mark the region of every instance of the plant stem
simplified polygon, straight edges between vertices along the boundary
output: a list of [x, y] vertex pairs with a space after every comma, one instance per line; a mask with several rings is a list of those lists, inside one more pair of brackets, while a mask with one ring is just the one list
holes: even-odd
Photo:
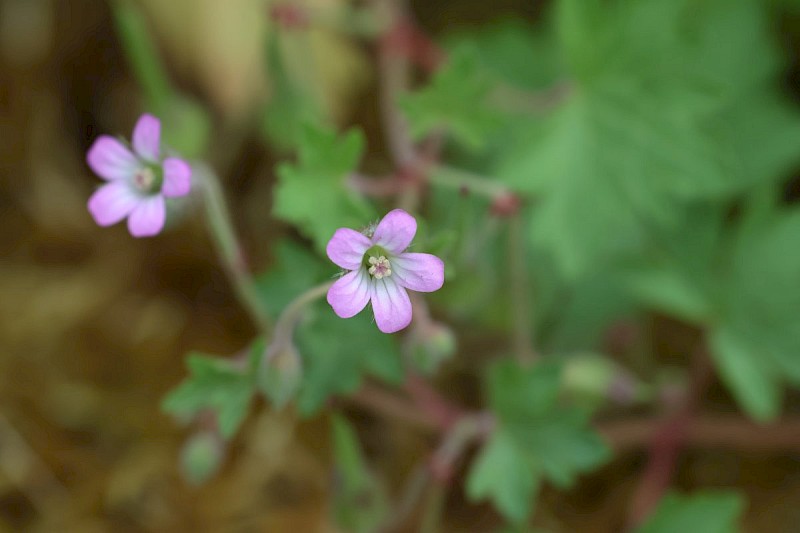
[[259, 330], [264, 334], [268, 334], [271, 330], [271, 321], [246, 264], [243, 250], [234, 230], [233, 225], [218, 178], [212, 169], [204, 164], [195, 164], [194, 170], [203, 191], [207, 223], [219, 256], [239, 301], [246, 309]]
[[282, 312], [275, 326], [272, 344], [278, 345], [284, 342], [291, 341], [294, 329], [304, 310], [307, 305], [325, 295], [333, 284], [335, 282], [326, 282], [310, 289], [296, 297]]
[[506, 187], [486, 177], [467, 171], [444, 165], [435, 165], [430, 167], [426, 173], [427, 178], [430, 183], [440, 186], [455, 189], [462, 190], [484, 196], [491, 200], [500, 197], [513, 195], [513, 192]]
[[514, 335], [513, 339], [514, 351], [518, 361], [522, 364], [528, 364], [538, 357], [534, 346], [532, 329], [533, 325], [531, 298], [529, 282], [525, 259], [525, 247], [521, 216], [518, 212], [509, 219], [508, 252], [509, 259], [510, 295], [512, 306], [512, 311]]
[[146, 19], [139, 6], [129, 0], [112, 0], [110, 4], [122, 47], [133, 71], [146, 96], [150, 107], [159, 114], [163, 113], [169, 103], [175, 96], [173, 89], [150, 33]]

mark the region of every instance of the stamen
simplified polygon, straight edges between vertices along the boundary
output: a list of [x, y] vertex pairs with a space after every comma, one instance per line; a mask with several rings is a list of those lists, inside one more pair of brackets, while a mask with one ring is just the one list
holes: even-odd
[[368, 272], [370, 275], [379, 280], [392, 275], [390, 262], [386, 257], [381, 255], [377, 258], [373, 256], [369, 257], [368, 261], [371, 266], [369, 267]]
[[143, 192], [151, 192], [155, 184], [156, 178], [155, 173], [148, 167], [143, 167], [137, 171], [133, 178], [133, 181], [136, 188]]

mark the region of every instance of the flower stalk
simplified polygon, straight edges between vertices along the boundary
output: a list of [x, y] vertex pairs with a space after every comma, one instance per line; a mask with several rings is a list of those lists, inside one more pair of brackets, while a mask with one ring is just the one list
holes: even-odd
[[272, 326], [268, 313], [259, 295], [253, 279], [248, 269], [242, 248], [235, 232], [229, 211], [225, 202], [223, 192], [217, 176], [209, 166], [204, 164], [198, 164], [195, 168], [203, 195], [207, 223], [217, 251], [235, 291], [237, 297], [247, 310], [255, 324], [262, 333], [266, 334], [270, 333]]

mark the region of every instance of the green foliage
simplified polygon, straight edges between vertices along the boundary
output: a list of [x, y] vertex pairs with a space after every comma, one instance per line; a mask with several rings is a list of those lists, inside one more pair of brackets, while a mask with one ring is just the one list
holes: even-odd
[[800, 326], [794, 317], [800, 308], [800, 295], [795, 288], [800, 275], [800, 256], [796, 245], [800, 229], [800, 211], [792, 209], [743, 226], [733, 245], [730, 255], [726, 262], [728, 269], [719, 292], [719, 313], [711, 338], [714, 356], [724, 380], [750, 415], [763, 421], [777, 416], [780, 406], [779, 384], [785, 380], [795, 384], [800, 383]]
[[[800, 121], [795, 110], [779, 96], [775, 82], [780, 58], [770, 39], [762, 6], [748, 0], [706, 2], [700, 9], [694, 1], [592, 2], [562, 0], [558, 5], [558, 39], [571, 82], [559, 96], [560, 102], [543, 122], [535, 119], [528, 127], [517, 126], [516, 141], [496, 162], [496, 174], [507, 184], [538, 199], [530, 227], [531, 241], [552, 252], [566, 274], [577, 276], [601, 262], [638, 253], [654, 233], [679, 227], [681, 206], [690, 202], [723, 200], [759, 181], [776, 179], [800, 154]], [[752, 58], [753, 68], [740, 69], [742, 56]], [[743, 55], [731, 54], [732, 47]]]
[[380, 332], [371, 319], [371, 313], [366, 312], [349, 319], [342, 319], [336, 316], [327, 304], [321, 304], [315, 307], [316, 312], [298, 328], [296, 335], [297, 346], [303, 358], [304, 375], [297, 403], [299, 411], [303, 414], [310, 415], [317, 411], [331, 395], [354, 393], [360, 385], [364, 374], [369, 374], [397, 384], [403, 377], [403, 369], [395, 339]]
[[333, 415], [332, 422], [334, 452], [336, 467], [336, 475], [334, 489], [334, 512], [337, 524], [346, 531], [351, 531], [356, 533], [376, 531], [387, 514], [388, 504], [384, 487], [370, 471], [365, 462], [355, 431], [345, 418], [339, 415]]
[[357, 166], [364, 148], [364, 138], [359, 130], [351, 130], [339, 138], [333, 131], [308, 125], [304, 128], [300, 137], [297, 163], [283, 163], [278, 168], [279, 182], [275, 190], [274, 213], [277, 217], [296, 225], [301, 232], [312, 240], [319, 251], [323, 251], [328, 241], [338, 227], [360, 227], [376, 215], [368, 202], [346, 186], [346, 178]]
[[683, 495], [673, 492], [664, 496], [655, 512], [644, 525], [637, 529], [635, 533], [671, 533], [685, 531], [701, 531], [705, 533], [734, 533], [739, 530], [737, 523], [744, 510], [745, 502], [741, 495], [735, 492], [713, 491], [697, 492], [690, 495]]
[[255, 389], [255, 370], [264, 347], [263, 342], [256, 342], [250, 349], [250, 356], [246, 365], [241, 366], [231, 361], [201, 354], [190, 354], [186, 360], [190, 375], [175, 389], [164, 398], [161, 409], [181, 419], [190, 419], [207, 410], [215, 412], [220, 433], [226, 439], [234, 435], [247, 414]]
[[418, 140], [433, 132], [443, 130], [453, 135], [455, 139], [470, 148], [481, 148], [487, 135], [498, 125], [499, 115], [488, 106], [488, 101], [491, 84], [472, 53], [459, 53], [449, 59], [447, 64], [436, 73], [428, 86], [418, 91], [403, 96], [399, 103], [409, 122], [412, 136]]
[[472, 500], [490, 498], [507, 519], [515, 523], [523, 522], [530, 515], [537, 490], [543, 480], [547, 480], [562, 488], [571, 485], [578, 474], [594, 469], [608, 458], [609, 450], [599, 437], [588, 426], [588, 413], [578, 408], [561, 406], [558, 402], [562, 370], [560, 365], [550, 362], [542, 362], [527, 369], [509, 361], [497, 362], [489, 371], [489, 406], [498, 418], [498, 427], [478, 457], [470, 472], [467, 484], [467, 493]]

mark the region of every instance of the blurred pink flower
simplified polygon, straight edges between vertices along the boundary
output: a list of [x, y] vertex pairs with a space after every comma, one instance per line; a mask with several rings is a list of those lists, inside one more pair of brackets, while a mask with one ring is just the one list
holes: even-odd
[[441, 259], [431, 254], [405, 252], [415, 235], [417, 228], [416, 220], [408, 213], [400, 209], [394, 209], [383, 218], [370, 236], [345, 228], [338, 229], [327, 245], [327, 255], [335, 264], [349, 272], [336, 281], [328, 291], [327, 300], [337, 315], [343, 318], [354, 317], [371, 301], [378, 328], [385, 333], [393, 333], [408, 327], [412, 317], [412, 307], [406, 289], [422, 292], [432, 292], [441, 288], [444, 281], [444, 265]]
[[87, 163], [96, 174], [109, 182], [97, 190], [89, 199], [88, 209], [99, 226], [110, 226], [128, 217], [128, 230], [135, 237], [154, 236], [163, 229], [166, 216], [165, 197], [179, 197], [189, 193], [191, 185], [191, 167], [185, 160], [172, 157], [163, 157], [160, 145], [160, 121], [152, 115], [144, 114], [139, 118], [133, 132], [132, 150], [124, 143], [107, 135], [100, 135], [87, 153]]

